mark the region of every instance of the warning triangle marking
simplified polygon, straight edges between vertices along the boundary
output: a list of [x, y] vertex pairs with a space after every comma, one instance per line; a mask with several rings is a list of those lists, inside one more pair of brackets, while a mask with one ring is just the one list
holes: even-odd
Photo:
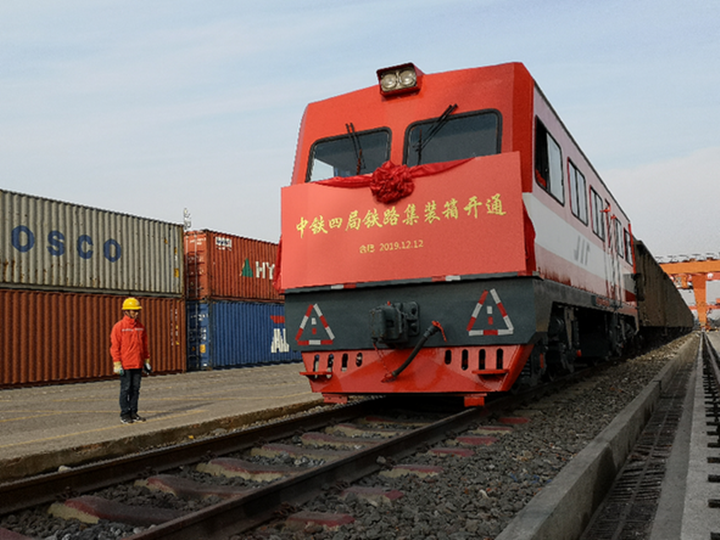
[[[295, 338], [297, 343], [302, 346], [313, 345], [329, 345], [333, 343], [335, 337], [322, 312], [317, 304], [309, 305]], [[303, 339], [305, 333], [312, 334], [312, 339]], [[317, 339], [318, 332], [328, 339]], [[310, 327], [306, 330], [309, 321]]]
[[[493, 315], [493, 305], [487, 305], [488, 290], [484, 290], [473, 312], [467, 328], [469, 336], [507, 335], [514, 334], [514, 327], [495, 289], [490, 289], [489, 293], [497, 307], [506, 328], [493, 328], [495, 325], [495, 318]], [[487, 319], [487, 326], [490, 328], [479, 330], [473, 329], [479, 316], [484, 309]]]

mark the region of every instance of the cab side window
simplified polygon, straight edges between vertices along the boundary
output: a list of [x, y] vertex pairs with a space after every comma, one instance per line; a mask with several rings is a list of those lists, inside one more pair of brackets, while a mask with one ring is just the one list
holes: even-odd
[[633, 248], [631, 235], [626, 228], [624, 231], [624, 237], [625, 251], [626, 259], [629, 263], [633, 264]]
[[622, 234], [623, 228], [621, 223], [617, 218], [613, 218], [613, 224], [614, 228], [613, 241], [615, 250], [620, 257], [625, 258], [625, 245], [623, 241]]
[[536, 180], [541, 187], [555, 198], [559, 203], [564, 204], [564, 186], [562, 170], [562, 158], [560, 146], [550, 134], [540, 120], [536, 118], [535, 149], [535, 174]]
[[592, 187], [590, 188], [592, 227], [593, 231], [597, 236], [603, 240], [605, 240], [604, 216], [604, 207], [602, 198]]
[[585, 177], [575, 166], [570, 160], [569, 162], [570, 188], [570, 201], [572, 213], [582, 222], [587, 225], [588, 221], [587, 206], [587, 190]]

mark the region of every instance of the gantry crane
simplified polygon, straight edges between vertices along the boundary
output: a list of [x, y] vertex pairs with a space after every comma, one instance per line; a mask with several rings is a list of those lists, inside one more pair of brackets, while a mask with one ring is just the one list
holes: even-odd
[[720, 260], [710, 256], [706, 257], [694, 256], [684, 258], [678, 261], [673, 261], [659, 264], [663, 269], [675, 282], [677, 287], [681, 289], [692, 289], [694, 294], [699, 323], [704, 330], [708, 327], [707, 320], [708, 307], [706, 295], [706, 281], [720, 280]]

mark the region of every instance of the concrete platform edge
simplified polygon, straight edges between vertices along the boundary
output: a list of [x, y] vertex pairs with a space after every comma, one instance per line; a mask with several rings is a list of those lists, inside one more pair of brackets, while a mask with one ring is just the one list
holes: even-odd
[[73, 467], [90, 463], [94, 461], [109, 459], [147, 450], [156, 447], [179, 443], [190, 438], [198, 438], [211, 434], [214, 430], [221, 429], [229, 430], [261, 421], [265, 421], [281, 416], [300, 413], [323, 404], [322, 396], [307, 402], [249, 412], [231, 416], [130, 436], [121, 439], [85, 445], [44, 453], [38, 453], [10, 459], [0, 460], [0, 484], [36, 475], [55, 471], [61, 466]]
[[527, 540], [573, 540], [580, 536], [611, 486], [613, 479], [622, 466], [655, 407], [663, 389], [667, 386], [682, 362], [688, 358], [694, 359], [700, 337], [696, 334], [682, 345], [673, 357], [643, 391], [584, 449], [524, 508], [496, 538], [496, 540], [513, 540], [520, 538]]

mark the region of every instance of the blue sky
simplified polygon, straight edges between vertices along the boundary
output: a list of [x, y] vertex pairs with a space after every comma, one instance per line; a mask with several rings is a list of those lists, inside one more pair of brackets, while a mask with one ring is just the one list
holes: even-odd
[[427, 73], [515, 61], [524, 62], [633, 222], [633, 230], [657, 256], [720, 251], [720, 236], [715, 218], [720, 207], [720, 7], [716, 0], [657, 1], [497, 0], [214, 1], [6, 0], [0, 4], [0, 188], [173, 222], [182, 222], [183, 207], [191, 212], [193, 226], [277, 242], [280, 226], [280, 188], [289, 183], [299, 122], [307, 103], [374, 84], [377, 68], [412, 61]]

